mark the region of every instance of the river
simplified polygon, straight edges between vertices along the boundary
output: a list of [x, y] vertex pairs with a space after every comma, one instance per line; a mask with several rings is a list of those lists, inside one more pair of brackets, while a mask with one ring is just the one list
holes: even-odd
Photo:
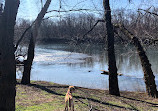
[[[52, 82], [62, 84], [78, 86], [89, 88], [102, 89], [108, 89], [108, 75], [103, 75], [101, 74], [101, 70], [108, 70], [107, 57], [107, 52], [103, 45], [82, 45], [78, 46], [63, 44], [49, 44], [45, 45], [37, 45], [36, 48], [35, 53], [35, 57], [32, 68], [31, 75], [31, 80], [36, 80]], [[145, 91], [145, 85], [143, 79], [143, 73], [142, 69], [138, 55], [136, 51], [132, 46], [126, 45], [122, 45], [118, 46], [117, 44], [116, 49], [116, 58], [118, 70], [118, 72], [123, 74], [123, 76], [118, 76], [119, 83], [119, 87], [121, 91]], [[155, 78], [157, 86], [158, 88], [158, 52], [157, 48], [153, 47], [149, 47], [145, 49], [149, 58], [150, 62], [152, 65], [152, 69], [154, 73], [156, 78]], [[21, 74], [17, 74], [17, 78], [21, 78]]]

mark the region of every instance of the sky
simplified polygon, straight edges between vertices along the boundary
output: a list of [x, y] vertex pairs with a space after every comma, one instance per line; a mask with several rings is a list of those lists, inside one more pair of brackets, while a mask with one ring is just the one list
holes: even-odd
[[[98, 16], [101, 16], [102, 13], [100, 12], [103, 12], [102, 0], [61, 0], [61, 9], [58, 7], [60, 7], [60, 3], [59, 0], [52, 0], [51, 4], [48, 10], [63, 10], [80, 9], [90, 9], [90, 11], [82, 11], [82, 13], [93, 13]], [[154, 6], [158, 8], [158, 0], [132, 0], [131, 4], [130, 2], [129, 4], [128, 0], [110, 0], [110, 5], [112, 10], [123, 8], [129, 10], [127, 9], [135, 11], [139, 8], [141, 8], [145, 9], [151, 7], [149, 6]], [[21, 0], [21, 1], [17, 17], [20, 18], [24, 18], [30, 20], [34, 20], [38, 14], [41, 8], [41, 0]], [[46, 14], [46, 18], [48, 16], [53, 16], [55, 19], [58, 15], [58, 17], [62, 15], [63, 17], [66, 14], [70, 14], [68, 13], [61, 13], [54, 12]], [[47, 0], [43, 0], [44, 3]], [[0, 2], [2, 1], [4, 0], [0, 0]]]
[[153, 6], [158, 7], [158, 0], [131, 0], [130, 4], [128, 1], [129, 0], [110, 0], [111, 2], [111, 8], [113, 9], [122, 8], [120, 7], [127, 9], [133, 9], [137, 10], [139, 8], [147, 8], [153, 5]]

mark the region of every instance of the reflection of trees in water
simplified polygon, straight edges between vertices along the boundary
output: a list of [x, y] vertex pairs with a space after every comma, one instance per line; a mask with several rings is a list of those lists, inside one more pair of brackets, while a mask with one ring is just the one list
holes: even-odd
[[[75, 45], [75, 46], [67, 44], [61, 44], [57, 45], [56, 43], [56, 46], [52, 46], [52, 49], [68, 51], [73, 52], [82, 53], [90, 55], [92, 57], [87, 57], [81, 60], [84, 60], [84, 62], [78, 63], [69, 63], [68, 65], [72, 67], [78, 66], [81, 67], [88, 67], [92, 68], [95, 67], [95, 64], [99, 64], [98, 70], [100, 70], [99, 68], [107, 70], [107, 60], [108, 60], [107, 56], [107, 52], [104, 45], [96, 45], [92, 44], [88, 45], [85, 44], [81, 46]], [[116, 45], [116, 59], [118, 68], [118, 72], [121, 73], [129, 75], [133, 74], [131, 75], [137, 74], [134, 76], [140, 75], [142, 69], [138, 55], [136, 52], [135, 48], [129, 45], [128, 46], [120, 45]], [[157, 69], [158, 63], [157, 58], [158, 53], [155, 48], [150, 48], [147, 50], [147, 54], [152, 65], [152, 68], [154, 72], [154, 74], [158, 74], [158, 67]], [[153, 50], [154, 49], [156, 50]], [[143, 76], [143, 73], [142, 74]]]
[[121, 78], [123, 77], [119, 78], [119, 83], [120, 89], [127, 91], [143, 91], [144, 93], [145, 90], [145, 86], [144, 82], [142, 78], [135, 78], [129, 77], [125, 76], [127, 77], [123, 76], [125, 77]]
[[158, 51], [157, 48], [153, 47], [155, 48], [151, 48], [147, 49], [147, 55], [152, 66], [151, 66], [153, 71], [155, 75], [158, 75], [158, 67], [157, 69], [158, 65], [158, 57], [157, 59], [158, 55]]
[[84, 62], [78, 63], [69, 63], [66, 65], [73, 67], [78, 66], [82, 68], [83, 67], [94, 67], [94, 61], [92, 57], [87, 57], [80, 60], [84, 60]]
[[119, 62], [119, 68], [118, 66], [119, 70], [123, 71], [124, 69], [124, 72], [128, 72], [132, 70], [138, 70], [142, 69], [141, 66], [140, 61], [137, 55], [135, 54], [137, 53], [132, 53], [134, 54], [126, 55], [120, 55], [120, 59], [117, 59], [118, 64]]
[[68, 65], [73, 66], [79, 65], [81, 67], [94, 67], [95, 62], [97, 62], [101, 64], [101, 67], [105, 67], [105, 64], [107, 64], [107, 57], [106, 53], [107, 54], [105, 50], [103, 45], [98, 45], [90, 44], [86, 45], [88, 44], [83, 44], [82, 46], [80, 45], [76, 45], [72, 47], [68, 47], [67, 51], [69, 51], [81, 53], [87, 54], [93, 57], [87, 57], [83, 59], [81, 59], [85, 61], [81, 63], [71, 63]]
[[[118, 70], [120, 73], [128, 74], [128, 72], [131, 72], [136, 73], [136, 71], [138, 71], [137, 73], [142, 72], [142, 69], [140, 61], [138, 55], [135, 50], [135, 48], [130, 46], [124, 47], [120, 46], [116, 46], [116, 58], [117, 62]], [[155, 74], [158, 74], [158, 70], [157, 66], [158, 66], [157, 56], [158, 54], [156, 50], [152, 51], [153, 47], [151, 50], [147, 50], [148, 54], [147, 52], [150, 62], [151, 60], [152, 67]], [[103, 52], [98, 55], [99, 61], [102, 66], [106, 66], [104, 65], [107, 64], [107, 58], [106, 51]]]

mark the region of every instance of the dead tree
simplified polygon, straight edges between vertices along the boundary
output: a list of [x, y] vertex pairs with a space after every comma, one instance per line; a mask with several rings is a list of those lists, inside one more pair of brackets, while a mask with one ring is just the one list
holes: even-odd
[[109, 73], [109, 93], [113, 95], [120, 96], [119, 88], [118, 83], [117, 72], [116, 61], [115, 56], [114, 41], [114, 31], [113, 26], [111, 22], [111, 11], [110, 7], [109, 0], [103, 0], [103, 2], [105, 18], [107, 33], [108, 50], [108, 61], [109, 69], [108, 67]]
[[156, 87], [155, 81], [155, 77], [152, 71], [150, 61], [149, 63], [148, 57], [147, 57], [142, 45], [141, 44], [141, 43], [137, 37], [136, 37], [130, 32], [122, 25], [116, 25], [115, 27], [120, 29], [124, 34], [125, 35], [130, 39], [131, 39], [134, 45], [137, 49], [137, 53], [138, 52], [141, 63], [143, 69], [144, 75], [144, 79], [146, 87], [146, 91], [149, 96], [156, 98], [158, 98], [158, 93]]

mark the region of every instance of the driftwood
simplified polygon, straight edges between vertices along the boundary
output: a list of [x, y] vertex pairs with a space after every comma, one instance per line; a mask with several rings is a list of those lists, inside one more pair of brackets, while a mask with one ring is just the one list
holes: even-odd
[[[101, 70], [103, 72], [100, 74], [109, 75], [109, 71]], [[118, 73], [117, 74], [118, 76], [122, 76], [124, 74]]]

